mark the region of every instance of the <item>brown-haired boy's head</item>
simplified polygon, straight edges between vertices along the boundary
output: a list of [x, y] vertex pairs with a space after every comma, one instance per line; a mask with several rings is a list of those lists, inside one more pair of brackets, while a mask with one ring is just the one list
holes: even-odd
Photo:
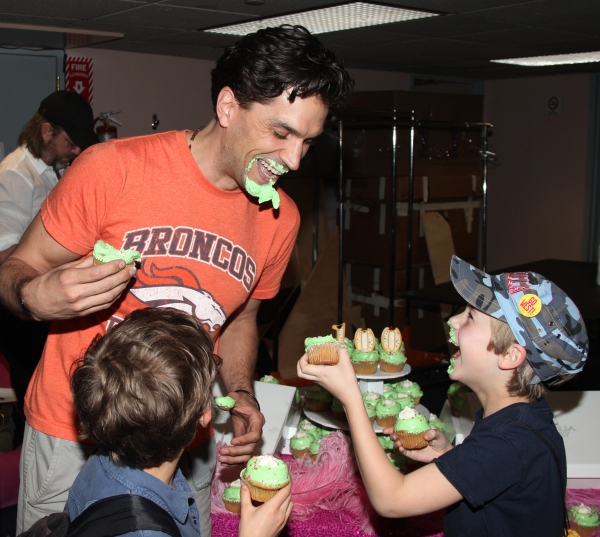
[[100, 450], [111, 455], [112, 459], [117, 463], [140, 469], [156, 467], [167, 461], [175, 460], [193, 439], [201, 418], [212, 405], [212, 385], [218, 369], [213, 353], [213, 342], [197, 318], [173, 308], [145, 308], [134, 312], [107, 334], [94, 340], [73, 373], [71, 387], [76, 411], [81, 424], [82, 436], [96, 442]]

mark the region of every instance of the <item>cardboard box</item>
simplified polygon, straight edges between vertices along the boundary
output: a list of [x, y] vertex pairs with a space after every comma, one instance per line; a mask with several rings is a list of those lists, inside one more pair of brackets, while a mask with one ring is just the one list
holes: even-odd
[[[553, 411], [555, 424], [564, 441], [567, 458], [567, 488], [600, 488], [600, 452], [597, 448], [598, 429], [596, 425], [597, 410], [600, 405], [600, 392], [595, 391], [571, 392], [548, 392], [545, 397]], [[454, 420], [458, 443], [461, 434], [463, 439], [470, 433], [473, 426], [476, 411], [482, 406], [474, 393], [469, 393], [460, 418]]]

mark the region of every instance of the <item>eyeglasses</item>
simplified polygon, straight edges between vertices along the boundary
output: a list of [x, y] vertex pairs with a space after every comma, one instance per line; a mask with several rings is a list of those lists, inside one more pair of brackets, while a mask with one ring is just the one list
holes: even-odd
[[71, 151], [75, 151], [74, 150], [79, 147], [69, 139], [64, 133], [64, 131], [60, 131], [59, 134], [61, 134], [65, 140], [69, 145]]
[[223, 363], [223, 359], [219, 356], [218, 355], [213, 353], [213, 358], [215, 362], [217, 370], [217, 373], [221, 368]]

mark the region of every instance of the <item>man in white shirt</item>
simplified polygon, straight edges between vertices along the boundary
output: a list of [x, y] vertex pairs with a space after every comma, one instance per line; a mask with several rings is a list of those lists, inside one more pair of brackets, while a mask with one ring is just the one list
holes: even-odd
[[98, 141], [93, 129], [94, 121], [92, 109], [86, 99], [76, 93], [61, 90], [53, 93], [42, 101], [37, 113], [24, 128], [18, 140], [18, 148], [7, 156], [0, 164], [0, 262], [8, 257], [39, 210], [42, 202], [58, 181], [63, 171], [80, 152]]
[[[26, 229], [37, 214], [43, 201], [57, 183], [66, 167], [85, 149], [98, 141], [94, 128], [94, 120], [92, 108], [85, 98], [76, 93], [61, 90], [53, 93], [42, 101], [36, 114], [23, 129], [19, 137], [17, 149], [5, 157], [0, 164], [0, 263], [10, 255], [17, 245]], [[17, 319], [0, 305], [0, 351], [10, 363], [11, 379], [21, 410], [27, 385], [40, 358], [48, 331], [48, 323], [27, 322]], [[22, 425], [17, 417], [17, 428], [15, 432], [15, 445], [20, 443], [22, 436]]]

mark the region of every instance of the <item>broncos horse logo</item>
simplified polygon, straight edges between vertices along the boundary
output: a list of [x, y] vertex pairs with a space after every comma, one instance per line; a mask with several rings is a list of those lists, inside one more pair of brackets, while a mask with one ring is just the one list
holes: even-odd
[[202, 288], [198, 279], [189, 269], [178, 266], [163, 268], [158, 267], [152, 260], [142, 260], [142, 264], [137, 274], [137, 284], [129, 291], [139, 300], [150, 307], [170, 307], [178, 309], [195, 316], [208, 326], [210, 332], [214, 332], [221, 328], [226, 320], [226, 315], [220, 304], [214, 300], [213, 296]]

